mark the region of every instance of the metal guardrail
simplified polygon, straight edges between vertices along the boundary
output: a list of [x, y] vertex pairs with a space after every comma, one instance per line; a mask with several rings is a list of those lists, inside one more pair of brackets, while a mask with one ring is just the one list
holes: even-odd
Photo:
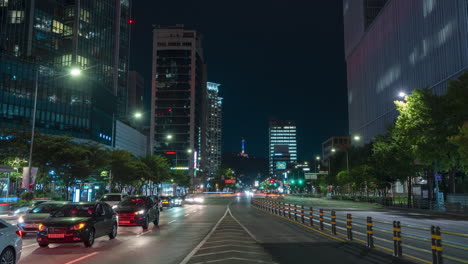
[[[391, 222], [379, 220], [375, 220], [370, 217], [365, 218], [357, 217], [353, 217], [351, 213], [339, 215], [333, 210], [326, 212], [320, 208], [318, 212], [311, 207], [307, 209], [302, 205], [287, 203], [276, 200], [264, 198], [251, 198], [251, 204], [270, 213], [284, 217], [310, 227], [314, 227], [321, 231], [326, 230], [330, 232], [332, 236], [341, 236], [350, 241], [356, 241], [364, 244], [370, 248], [377, 247], [392, 252], [394, 256], [399, 258], [404, 256], [421, 262], [430, 264], [455, 263], [463, 263], [468, 264], [468, 234], [443, 231], [437, 226], [431, 226], [430, 228], [401, 224], [399, 220]], [[406, 253], [407, 250], [411, 255]]]

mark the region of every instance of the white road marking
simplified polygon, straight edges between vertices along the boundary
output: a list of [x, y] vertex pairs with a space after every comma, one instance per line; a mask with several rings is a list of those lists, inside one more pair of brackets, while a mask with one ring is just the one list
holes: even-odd
[[225, 213], [219, 220], [212, 229], [207, 235], [191, 252], [182, 260], [180, 264], [185, 264], [189, 262], [189, 261], [195, 254], [205, 243], [216, 229], [224, 218], [225, 218], [227, 214], [229, 209], [228, 208], [225, 212]]
[[80, 261], [95, 255], [99, 253], [100, 252], [94, 252], [92, 253], [91, 253], [82, 257], [76, 259], [65, 263], [66, 264], [72, 264]]
[[189, 216], [191, 214], [186, 214], [183, 216]]
[[167, 223], [169, 224], [175, 222], [177, 220], [173, 220], [169, 222]]
[[33, 243], [35, 244], [30, 244], [22, 247], [22, 248], [26, 248], [34, 246], [37, 246], [37, 244]]
[[231, 212], [229, 208], [229, 205], [228, 207], [229, 213], [236, 222], [251, 236], [256, 242], [260, 243], [260, 242], [250, 231], [235, 218]]
[[146, 231], [138, 235], [135, 236], [138, 237], [139, 237], [145, 234], [152, 232], [152, 230], [147, 230], [149, 231]]

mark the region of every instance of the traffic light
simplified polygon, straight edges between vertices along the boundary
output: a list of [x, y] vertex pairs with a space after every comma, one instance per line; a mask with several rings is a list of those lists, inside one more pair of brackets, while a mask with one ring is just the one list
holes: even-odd
[[291, 184], [295, 184], [295, 180], [293, 178], [291, 181]]
[[275, 181], [276, 180], [270, 179], [270, 184], [273, 184]]
[[301, 179], [299, 179], [299, 184], [302, 185], [303, 184], [303, 180]]

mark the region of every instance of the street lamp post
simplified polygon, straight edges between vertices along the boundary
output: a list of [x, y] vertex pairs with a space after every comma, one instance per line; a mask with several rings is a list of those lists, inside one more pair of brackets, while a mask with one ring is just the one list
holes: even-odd
[[[34, 82], [34, 100], [32, 117], [31, 138], [29, 155], [28, 162], [28, 171], [29, 185], [27, 189], [32, 190], [33, 186], [32, 181], [32, 159], [34, 142], [35, 134], [35, 128], [36, 120], [37, 106], [38, 94], [39, 70], [41, 65], [36, 65], [35, 75]], [[70, 75], [75, 76], [77, 76], [81, 74], [81, 70], [77, 68], [73, 68], [70, 72]]]

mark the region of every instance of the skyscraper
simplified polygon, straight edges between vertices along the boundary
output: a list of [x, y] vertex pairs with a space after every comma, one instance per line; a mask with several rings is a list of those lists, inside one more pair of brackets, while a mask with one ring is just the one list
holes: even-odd
[[[38, 103], [36, 121], [36, 127], [44, 133], [55, 134], [67, 134], [79, 138], [90, 139], [110, 146], [113, 141], [113, 120], [125, 113], [126, 93], [126, 81], [128, 57], [129, 28], [126, 24], [131, 12], [131, 1], [89, 0], [49, 0], [33, 1], [23, 0], [7, 1], [0, 1], [0, 124], [10, 126], [27, 126], [31, 118], [34, 99], [35, 72], [38, 72]], [[82, 76], [75, 78], [69, 75], [69, 70], [74, 66], [82, 69]]]
[[201, 157], [205, 153], [206, 139], [206, 99], [207, 95], [206, 86], [206, 71], [203, 57], [202, 40], [201, 35], [194, 30], [185, 29], [183, 25], [165, 27], [158, 27], [153, 29], [153, 57], [152, 104], [150, 134], [154, 140], [154, 153], [165, 155], [171, 160], [173, 169], [188, 170], [192, 176], [199, 172], [199, 161], [205, 161], [205, 157]]
[[224, 98], [219, 97], [219, 88], [220, 84], [209, 82], [207, 84], [208, 100], [207, 105], [208, 109], [207, 116], [207, 161], [206, 163], [207, 175], [212, 176], [214, 175], [221, 164], [221, 156], [222, 152], [221, 148], [222, 130], [222, 99]]
[[269, 171], [271, 176], [275, 177], [279, 177], [286, 171], [289, 166], [297, 161], [297, 152], [296, 125], [294, 121], [286, 121], [274, 120], [270, 121], [269, 130]]
[[466, 48], [466, 40], [468, 36], [468, 28], [466, 24], [468, 13], [460, 10], [468, 10], [468, 2], [464, 0], [443, 1], [429, 0], [400, 1], [396, 0], [343, 0], [345, 50], [347, 69], [349, 124], [350, 135], [360, 135], [364, 142], [371, 140], [378, 134], [385, 133], [387, 124], [393, 123], [398, 113], [393, 102], [398, 99], [399, 92], [410, 93], [413, 89], [426, 87], [438, 94], [444, 93], [450, 80], [455, 78], [468, 69], [468, 52]]

